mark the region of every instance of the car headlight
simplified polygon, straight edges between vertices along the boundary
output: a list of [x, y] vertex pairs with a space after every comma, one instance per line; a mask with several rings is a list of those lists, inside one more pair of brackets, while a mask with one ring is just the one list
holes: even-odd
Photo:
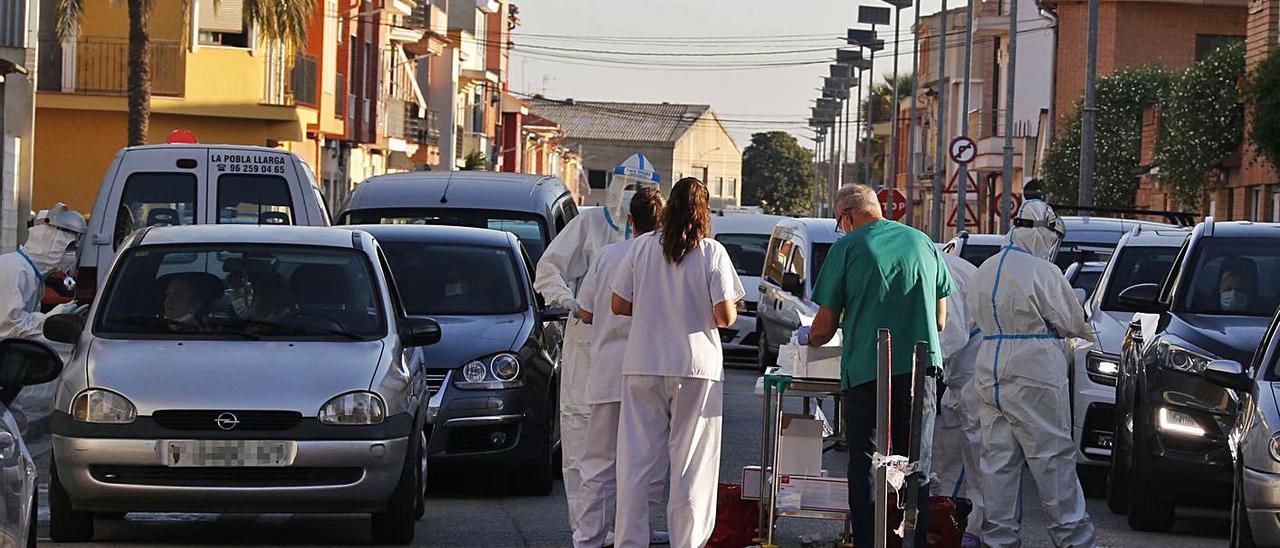
[[1119, 370], [1119, 358], [1114, 356], [1095, 351], [1090, 351], [1086, 356], [1086, 370], [1090, 379], [1097, 383], [1110, 386], [1115, 386], [1117, 377]]
[[1158, 425], [1161, 431], [1198, 437], [1202, 437], [1206, 435], [1206, 431], [1192, 415], [1181, 411], [1170, 409], [1166, 407], [1160, 407], [1158, 415]]
[[1280, 462], [1280, 433], [1278, 433], [1273, 435], [1268, 446], [1270, 455], [1274, 461]]
[[18, 445], [16, 437], [11, 433], [7, 431], [0, 431], [0, 465], [8, 466], [13, 464], [18, 455]]
[[454, 375], [454, 385], [462, 389], [503, 389], [524, 386], [521, 377], [521, 364], [518, 356], [510, 353], [500, 353], [490, 356], [471, 361], [462, 367], [461, 375]]
[[510, 381], [516, 378], [520, 370], [519, 361], [516, 356], [509, 354], [499, 354], [492, 359], [490, 367], [491, 372], [495, 378], [501, 381]]
[[361, 391], [343, 394], [335, 397], [324, 404], [318, 414], [319, 421], [323, 424], [334, 425], [370, 425], [382, 423], [386, 415], [386, 407], [382, 398], [375, 393]]
[[1164, 349], [1165, 355], [1162, 363], [1168, 368], [1192, 374], [1200, 374], [1208, 363], [1214, 359], [1173, 344], [1166, 344]]
[[137, 415], [136, 408], [128, 399], [121, 395], [107, 390], [97, 389], [91, 389], [80, 393], [72, 403], [72, 417], [80, 422], [107, 424], [126, 424], [134, 422]]

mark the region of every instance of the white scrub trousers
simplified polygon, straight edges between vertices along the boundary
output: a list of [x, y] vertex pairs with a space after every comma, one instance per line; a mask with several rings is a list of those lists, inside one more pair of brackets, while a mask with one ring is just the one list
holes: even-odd
[[648, 546], [650, 531], [649, 507], [650, 487], [654, 474], [668, 457], [670, 468], [670, 489], [667, 510], [667, 523], [672, 548], [697, 548], [706, 544], [714, 528], [720, 459], [723, 391], [722, 382], [697, 378], [638, 375], [624, 375], [618, 444], [617, 482], [618, 515], [615, 531], [615, 547], [620, 548], [640, 548]]
[[[581, 461], [582, 485], [578, 492], [578, 506], [579, 514], [576, 519], [577, 527], [574, 532], [574, 546], [580, 548], [597, 548], [603, 545], [615, 519], [617, 486], [616, 477], [617, 446], [621, 408], [621, 402], [592, 404], [590, 421], [587, 431], [587, 439], [592, 440]], [[658, 454], [663, 463], [654, 467], [654, 473], [649, 485], [649, 505], [651, 513], [661, 512], [667, 472], [666, 454]]]

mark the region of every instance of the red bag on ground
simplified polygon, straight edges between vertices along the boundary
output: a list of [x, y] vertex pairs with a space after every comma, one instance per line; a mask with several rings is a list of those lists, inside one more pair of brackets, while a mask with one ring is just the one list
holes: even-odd
[[742, 499], [742, 489], [741, 485], [721, 483], [718, 488], [717, 507], [715, 526], [706, 548], [741, 548], [753, 545], [758, 534], [759, 509], [756, 501]]
[[[931, 496], [929, 501], [930, 505], [930, 512], [928, 520], [927, 548], [961, 548], [967, 515], [971, 507], [966, 499], [959, 503], [951, 497]], [[893, 532], [902, 519], [902, 511], [897, 508], [895, 495], [891, 493], [889, 497], [889, 518], [890, 528], [887, 541], [888, 548], [900, 548], [903, 539]]]

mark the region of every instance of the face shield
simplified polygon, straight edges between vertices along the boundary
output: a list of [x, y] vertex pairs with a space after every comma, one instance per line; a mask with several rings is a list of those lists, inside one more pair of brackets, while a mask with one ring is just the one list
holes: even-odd
[[1039, 200], [1031, 200], [1024, 203], [1013, 221], [1009, 236], [1009, 243], [1022, 248], [1038, 257], [1053, 261], [1065, 236], [1065, 225], [1048, 204]]
[[645, 187], [659, 188], [660, 178], [654, 167], [644, 155], [636, 153], [614, 169], [607, 191], [605, 213], [610, 228], [623, 234], [630, 239], [631, 231], [626, 221], [632, 199], [638, 190]]

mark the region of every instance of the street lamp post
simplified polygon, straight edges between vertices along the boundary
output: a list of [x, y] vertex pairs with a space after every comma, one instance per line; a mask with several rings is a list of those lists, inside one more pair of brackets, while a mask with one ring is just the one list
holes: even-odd
[[1016, 57], [1018, 37], [1018, 8], [1019, 0], [1009, 0], [1009, 34], [1004, 128], [1005, 134], [1003, 152], [1003, 165], [1001, 199], [999, 205], [1001, 233], [1008, 233], [1013, 201], [1012, 193], [1014, 172], [1013, 159], [1013, 145], [1014, 109], [1016, 73]]
[[948, 13], [947, 0], [941, 0], [941, 7], [939, 19], [938, 47], [937, 106], [937, 114], [935, 124], [936, 140], [935, 165], [932, 194], [933, 198], [932, 224], [934, 240], [941, 241], [943, 233], [943, 193], [946, 176], [947, 110], [947, 98], [949, 84], [946, 80], [946, 56], [949, 48], [947, 43], [948, 27], [947, 23]]
[[[975, 0], [968, 0], [965, 37], [964, 64], [964, 75], [962, 97], [961, 122], [961, 129], [960, 134], [967, 137], [969, 132], [969, 116], [974, 22]], [[957, 231], [964, 231], [966, 227], [968, 169], [967, 163], [960, 163], [957, 179], [958, 201], [956, 212], [956, 223]]]
[[[1081, 116], [1081, 140], [1078, 205], [1088, 207], [1093, 206], [1096, 147], [1096, 129], [1097, 119], [1096, 90], [1097, 67], [1098, 17], [1098, 0], [1088, 0], [1088, 24], [1086, 66], [1086, 80], [1084, 100]], [[1081, 214], [1088, 215], [1091, 211], [1085, 210]]]
[[900, 117], [899, 74], [898, 68], [901, 51], [900, 26], [902, 9], [912, 6], [913, 0], [884, 0], [894, 7], [894, 53], [892, 67], [893, 80], [889, 86], [891, 96], [890, 133], [890, 158], [888, 175], [882, 188], [896, 188], [900, 150], [898, 129]]

